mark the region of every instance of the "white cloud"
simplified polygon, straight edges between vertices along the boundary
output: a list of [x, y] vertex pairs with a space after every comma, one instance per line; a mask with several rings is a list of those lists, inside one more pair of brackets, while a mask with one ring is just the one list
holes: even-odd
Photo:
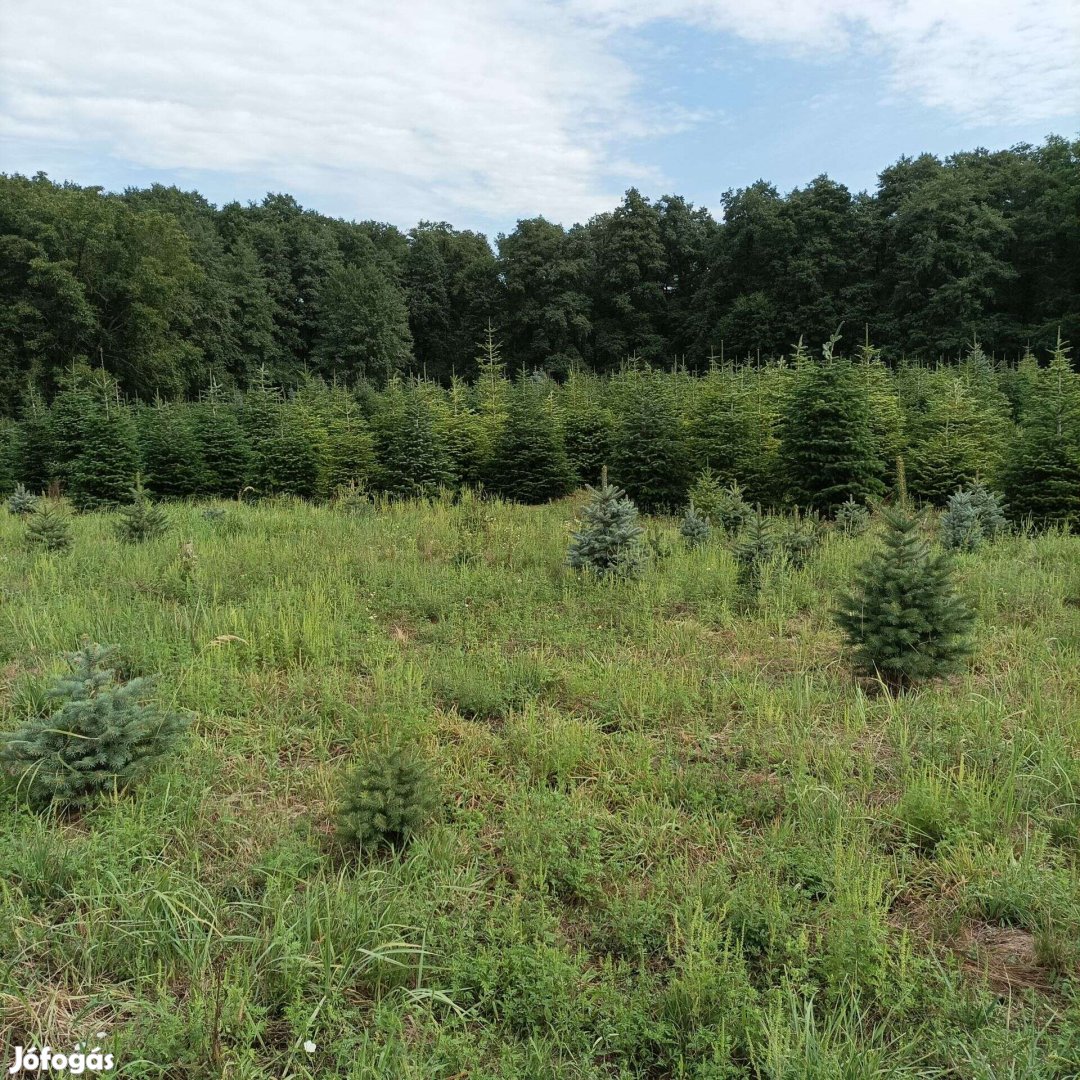
[[397, 0], [313, 0], [305, 5], [277, 0], [103, 0], [37, 0], [7, 5], [0, 19], [0, 134], [24, 144], [89, 148], [145, 168], [207, 170], [260, 177], [267, 185], [350, 193], [358, 211], [405, 221], [469, 211], [502, 218], [539, 211], [560, 220], [580, 219], [613, 202], [624, 179], [656, 179], [656, 166], [626, 160], [626, 141], [693, 123], [697, 101], [660, 118], [642, 109], [635, 72], [617, 55], [613, 35], [628, 30], [647, 34], [658, 20], [674, 20], [800, 54], [840, 60], [860, 48], [878, 54], [895, 90], [971, 123], [1050, 120], [1080, 111], [1080, 32], [1077, 0], [757, 0]]

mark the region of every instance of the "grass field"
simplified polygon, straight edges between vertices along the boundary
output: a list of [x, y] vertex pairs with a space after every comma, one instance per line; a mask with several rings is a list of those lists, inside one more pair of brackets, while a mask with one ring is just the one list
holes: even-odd
[[[182, 751], [134, 792], [64, 821], [0, 803], [0, 1041], [6, 1069], [14, 1045], [107, 1045], [122, 1077], [583, 1078], [1065, 1078], [1080, 1074], [1080, 537], [1008, 538], [957, 562], [961, 588], [979, 610], [976, 653], [968, 674], [895, 699], [853, 676], [828, 611], [875, 539], [829, 535], [804, 570], [775, 570], [752, 611], [735, 602], [734, 561], [721, 543], [688, 553], [667, 521], [673, 553], [632, 584], [592, 582], [563, 568], [573, 500], [537, 509], [493, 504], [487, 517], [447, 504], [396, 504], [359, 517], [288, 503], [228, 507], [217, 522], [193, 506], [172, 506], [170, 536], [136, 548], [118, 543], [107, 514], [74, 518], [76, 546], [67, 556], [31, 555], [20, 546], [21, 522], [0, 513], [0, 726], [13, 727], [35, 705], [37, 688], [83, 638], [120, 644], [125, 674], [160, 673], [158, 696], [197, 714]], [[331, 820], [337, 789], [351, 762], [389, 733], [419, 746], [436, 767], [442, 816], [402, 852], [359, 858], [336, 848]], [[190, 538], [197, 562], [178, 556]]]

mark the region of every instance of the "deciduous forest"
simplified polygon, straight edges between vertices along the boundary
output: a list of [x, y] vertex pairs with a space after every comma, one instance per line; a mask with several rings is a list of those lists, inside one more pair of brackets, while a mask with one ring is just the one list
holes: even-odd
[[653, 201], [630, 189], [618, 207], [571, 228], [533, 217], [494, 239], [441, 222], [422, 222], [407, 232], [377, 222], [345, 222], [303, 208], [288, 195], [270, 194], [258, 204], [213, 206], [197, 193], [159, 186], [117, 194], [16, 175], [0, 179], [0, 399], [10, 415], [36, 391], [50, 398], [73, 361], [83, 359], [113, 376], [125, 396], [197, 397], [211, 382], [247, 388], [262, 370], [272, 384], [293, 387], [307, 374], [349, 385], [361, 379], [382, 386], [393, 373], [421, 375], [442, 385], [476, 376], [476, 345], [491, 321], [502, 342], [509, 371], [542, 371], [561, 379], [572, 369], [610, 373], [632, 356], [654, 365], [705, 371], [712, 357], [769, 359], [787, 351], [801, 338], [816, 347], [842, 324], [849, 341], [868, 337], [889, 361], [955, 359], [975, 336], [990, 356], [1016, 361], [1028, 347], [1043, 356], [1059, 335], [1080, 341], [1080, 142], [1052, 136], [1039, 146], [902, 159], [882, 170], [875, 192], [854, 193], [823, 175], [784, 196], [766, 181], [728, 192], [712, 212], [671, 194]]

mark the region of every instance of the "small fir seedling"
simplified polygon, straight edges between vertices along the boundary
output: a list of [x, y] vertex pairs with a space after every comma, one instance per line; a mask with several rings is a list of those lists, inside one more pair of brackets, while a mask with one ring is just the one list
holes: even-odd
[[742, 490], [735, 480], [726, 486], [721, 485], [718, 479], [710, 469], [705, 469], [690, 490], [690, 498], [699, 513], [715, 528], [732, 535], [737, 533], [752, 515], [753, 509], [743, 496]]
[[821, 526], [820, 519], [815, 513], [803, 516], [797, 516], [779, 537], [778, 544], [780, 552], [790, 567], [797, 570], [805, 566], [820, 542], [821, 536]]
[[203, 510], [201, 515], [204, 520], [213, 524], [218, 524], [224, 521], [226, 517], [226, 512], [224, 508], [220, 507], [208, 507]]
[[30, 549], [52, 553], [62, 553], [67, 551], [73, 546], [73, 539], [69, 522], [66, 517], [44, 502], [28, 518], [24, 536], [25, 542]]
[[864, 673], [878, 675], [887, 685], [900, 690], [922, 680], [958, 671], [972, 650], [971, 633], [974, 615], [954, 589], [951, 564], [946, 554], [932, 555], [919, 527], [919, 520], [899, 510], [884, 513], [885, 530], [882, 547], [860, 569], [853, 592], [843, 598], [834, 617], [854, 651], [856, 667]]
[[691, 549], [699, 548], [707, 544], [711, 536], [712, 528], [708, 520], [698, 512], [692, 499], [680, 524], [679, 530], [687, 546]]
[[339, 485], [335, 492], [332, 504], [335, 511], [350, 516], [361, 516], [370, 513], [373, 508], [372, 495], [365, 484], [350, 479], [348, 483]]
[[166, 532], [168, 525], [168, 516], [162, 507], [152, 502], [141, 481], [137, 480], [131, 492], [131, 503], [121, 508], [116, 530], [118, 537], [126, 543], [140, 543], [160, 537]]
[[89, 644], [67, 657], [71, 672], [58, 678], [47, 691], [45, 707], [34, 718], [15, 731], [0, 735], [0, 771], [19, 797], [35, 809], [70, 809], [85, 806], [104, 793], [123, 790], [147, 773], [174, 745], [189, 725], [190, 717], [145, 700], [153, 684], [147, 677], [121, 681], [113, 668], [105, 666], [113, 659], [117, 647]]
[[573, 532], [567, 558], [568, 566], [577, 569], [585, 569], [602, 576], [634, 577], [644, 569], [647, 552], [643, 543], [644, 529], [640, 523], [637, 509], [621, 489], [609, 483], [604, 467], [599, 488], [586, 488], [591, 500], [583, 509], [578, 530]]
[[744, 592], [754, 597], [760, 589], [764, 569], [778, 552], [778, 542], [771, 524], [766, 517], [759, 512], [755, 512], [748, 520], [733, 550], [736, 566], [738, 587]]
[[427, 765], [415, 750], [398, 747], [373, 752], [346, 778], [336, 817], [338, 839], [345, 845], [369, 849], [381, 846], [400, 847], [409, 841], [429, 821], [437, 806], [436, 787]]
[[23, 484], [19, 483], [10, 497], [7, 504], [9, 512], [17, 516], [26, 516], [35, 512], [39, 507], [40, 499], [27, 490]]
[[858, 536], [865, 532], [869, 527], [871, 519], [871, 513], [867, 507], [849, 496], [847, 500], [838, 507], [835, 516], [836, 526], [848, 536]]

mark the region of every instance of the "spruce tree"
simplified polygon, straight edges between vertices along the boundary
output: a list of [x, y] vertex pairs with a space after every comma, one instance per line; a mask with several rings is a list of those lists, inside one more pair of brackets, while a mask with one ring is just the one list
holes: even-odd
[[30, 492], [39, 493], [46, 491], [55, 476], [54, 467], [55, 453], [53, 424], [51, 411], [43, 405], [37, 397], [33, 396], [20, 421], [14, 453], [14, 476], [25, 485]]
[[736, 583], [740, 590], [749, 598], [756, 596], [761, 587], [764, 570], [778, 553], [778, 542], [772, 523], [759, 511], [750, 514], [732, 550], [736, 565]]
[[358, 403], [352, 393], [344, 387], [327, 385], [319, 379], [312, 379], [297, 392], [295, 402], [317, 420], [326, 433], [323, 477], [320, 494], [333, 497], [338, 490], [351, 487], [367, 488], [371, 483], [375, 466], [373, 439]]
[[439, 489], [452, 483], [454, 470], [443, 428], [437, 423], [438, 415], [432, 399], [432, 387], [416, 383], [406, 385], [395, 378], [380, 398], [372, 423], [377, 458], [376, 481], [380, 489], [394, 497], [422, 497], [434, 495]]
[[140, 409], [137, 415], [137, 424], [143, 483], [154, 496], [165, 499], [181, 499], [193, 497], [203, 493], [207, 486], [207, 473], [202, 457], [200, 442], [194, 426], [191, 406], [184, 404], [168, 404], [160, 402], [151, 407]]
[[115, 646], [88, 645], [67, 657], [72, 672], [57, 679], [48, 691], [47, 706], [38, 715], [14, 731], [0, 735], [0, 769], [18, 797], [39, 810], [51, 805], [64, 810], [84, 806], [100, 795], [123, 789], [144, 775], [173, 746], [189, 724], [188, 716], [143, 701], [153, 683], [144, 677], [121, 682], [114, 669], [106, 667], [115, 654]]
[[612, 411], [604, 404], [602, 383], [596, 377], [573, 372], [564, 388], [559, 404], [559, 417], [565, 447], [576, 488], [598, 481], [603, 468], [611, 464], [614, 452], [615, 420]]
[[687, 444], [673, 397], [671, 381], [659, 372], [630, 370], [619, 377], [615, 388], [616, 426], [612, 473], [631, 499], [646, 512], [669, 512], [684, 502], [689, 477]]
[[984, 539], [980, 516], [968, 491], [961, 489], [949, 497], [946, 509], [940, 520], [940, 538], [943, 546], [948, 550], [972, 552], [982, 546]]
[[854, 536], [862, 534], [870, 525], [871, 515], [868, 508], [850, 497], [836, 510], [835, 521], [836, 525], [847, 535]]
[[141, 478], [137, 478], [136, 483], [131, 492], [131, 502], [120, 509], [120, 513], [116, 528], [117, 536], [125, 542], [135, 544], [158, 538], [166, 532], [168, 525], [168, 516], [163, 508], [153, 503], [141, 482]]
[[848, 359], [834, 356], [829, 342], [820, 362], [806, 361], [796, 371], [782, 417], [780, 433], [782, 459], [788, 480], [790, 497], [799, 506], [831, 516], [848, 497], [861, 501], [884, 494], [882, 478], [884, 465], [872, 426], [866, 392], [854, 367]]
[[325, 483], [327, 432], [319, 419], [303, 402], [287, 401], [278, 388], [272, 386], [264, 370], [244, 397], [243, 422], [252, 450], [251, 484], [260, 495], [290, 495], [301, 498], [317, 498]]
[[496, 483], [501, 464], [496, 454], [496, 444], [506, 426], [511, 385], [506, 376], [500, 343], [489, 320], [484, 337], [477, 345], [478, 353], [476, 360], [477, 374], [473, 387], [474, 409], [477, 419], [476, 423], [475, 466], [479, 482], [483, 487]]
[[123, 404], [105, 402], [96, 404], [83, 419], [81, 445], [78, 456], [71, 464], [69, 494], [74, 505], [82, 511], [115, 506], [125, 501], [135, 479], [139, 464], [136, 428], [129, 409]]
[[1059, 339], [1049, 366], [1040, 371], [1029, 402], [1018, 444], [1011, 453], [1003, 472], [1002, 483], [1010, 516], [1017, 520], [1030, 518], [1038, 528], [1056, 524], [1074, 528], [1080, 523], [1080, 376], [1073, 372], [1068, 357], [1069, 348]]
[[749, 462], [754, 441], [752, 415], [743, 385], [733, 372], [713, 368], [704, 379], [690, 408], [689, 423], [689, 441], [696, 470], [707, 470], [723, 484], [737, 483], [750, 472]]
[[853, 593], [843, 597], [835, 617], [848, 643], [853, 647], [856, 666], [862, 672], [879, 675], [888, 685], [899, 689], [923, 680], [958, 671], [973, 648], [970, 637], [974, 616], [953, 588], [951, 563], [945, 554], [932, 555], [925, 539], [920, 535], [918, 518], [893, 510], [884, 512], [884, 543], [859, 571]]
[[19, 483], [6, 504], [10, 513], [17, 516], [25, 516], [36, 511], [40, 503], [39, 497], [30, 493], [23, 484]]
[[621, 489], [608, 483], [607, 470], [603, 469], [599, 488], [586, 487], [590, 500], [583, 509], [578, 527], [572, 534], [566, 562], [574, 569], [585, 569], [602, 576], [634, 577], [644, 569], [646, 558], [643, 541], [644, 529], [640, 523], [637, 508]]
[[367, 848], [403, 845], [419, 831], [431, 816], [437, 806], [437, 794], [429, 769], [415, 751], [395, 746], [388, 750], [372, 752], [346, 779], [336, 816], [338, 837], [344, 844]]
[[24, 537], [26, 545], [31, 549], [51, 553], [62, 553], [68, 551], [74, 543], [68, 519], [46, 503], [42, 503], [28, 518]]
[[907, 456], [907, 480], [911, 493], [937, 505], [943, 505], [951, 493], [983, 476], [995, 477], [1010, 434], [1010, 423], [1000, 410], [1000, 401], [995, 392], [981, 384], [957, 375], [935, 373], [925, 410], [911, 425], [911, 449]]
[[491, 482], [492, 490], [507, 500], [529, 504], [539, 504], [565, 495], [571, 487], [571, 469], [549, 401], [531, 379], [524, 378], [515, 384], [509, 399], [506, 422], [495, 440]]
[[707, 467], [699, 476], [690, 489], [690, 499], [699, 513], [714, 527], [728, 534], [735, 534], [741, 529], [753, 512], [752, 508], [743, 497], [742, 490], [734, 480], [727, 486], [721, 485], [719, 478]]
[[698, 513], [692, 498], [680, 524], [679, 531], [687, 546], [692, 549], [702, 547], [709, 541], [712, 531], [709, 521]]
[[986, 541], [993, 540], [1008, 526], [996, 496], [978, 481], [966, 489], [961, 489], [950, 496], [947, 507], [940, 520], [940, 535], [943, 546], [948, 550], [975, 551]]
[[253, 462], [249, 440], [240, 422], [236, 408], [222, 387], [211, 378], [210, 386], [203, 399], [193, 409], [192, 426], [198, 445], [205, 478], [204, 489], [207, 494], [222, 498], [237, 498], [251, 478]]

